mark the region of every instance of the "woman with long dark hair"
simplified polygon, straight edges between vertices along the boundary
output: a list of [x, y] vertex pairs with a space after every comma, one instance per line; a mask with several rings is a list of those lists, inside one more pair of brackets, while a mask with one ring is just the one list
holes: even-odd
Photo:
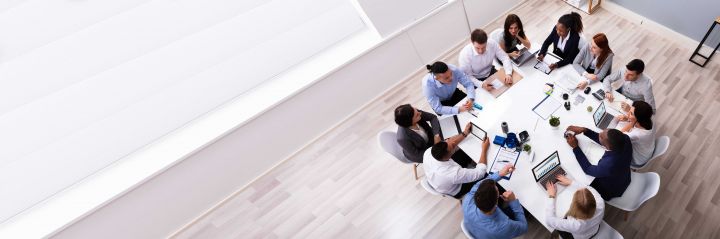
[[631, 166], [640, 167], [644, 165], [651, 158], [655, 148], [655, 130], [652, 119], [653, 111], [652, 107], [647, 102], [641, 101], [634, 101], [631, 106], [624, 104], [625, 115], [617, 116], [619, 122], [617, 128], [628, 135], [632, 143], [633, 153], [633, 158], [631, 162]]
[[505, 51], [511, 57], [516, 59], [519, 55], [519, 50], [516, 45], [522, 44], [525, 48], [530, 49], [531, 47], [531, 43], [525, 34], [522, 22], [518, 16], [514, 14], [509, 14], [506, 18], [504, 23], [504, 27], [499, 29], [494, 30], [491, 34], [491, 38], [497, 42], [503, 51]]

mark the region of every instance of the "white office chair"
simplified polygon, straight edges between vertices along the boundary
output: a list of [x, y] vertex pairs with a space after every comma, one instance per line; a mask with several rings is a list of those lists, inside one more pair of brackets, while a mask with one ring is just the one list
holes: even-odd
[[629, 212], [637, 210], [643, 203], [653, 197], [658, 193], [660, 186], [660, 176], [654, 172], [643, 173], [631, 172], [631, 183], [621, 197], [614, 198], [606, 203], [619, 209], [626, 211], [625, 216], [625, 221], [627, 221], [628, 213]]
[[474, 239], [474, 237], [472, 237], [472, 236], [466, 228], [464, 224], [464, 220], [461, 220], [460, 222], [461, 228], [463, 232], [468, 239]]
[[601, 222], [598, 233], [592, 238], [605, 239], [623, 239], [624, 237], [617, 231], [604, 221]]
[[426, 176], [425, 178], [420, 179], [420, 183], [423, 188], [430, 193], [434, 195], [437, 195], [445, 197], [448, 196], [444, 194], [437, 191], [431, 186], [427, 180]]
[[631, 165], [632, 170], [638, 170], [644, 168], [648, 165], [649, 165], [651, 161], [663, 155], [668, 150], [670, 142], [670, 138], [667, 136], [662, 136], [658, 138], [657, 138], [655, 142], [655, 148], [652, 156], [651, 157], [644, 165], [638, 166]]
[[401, 146], [397, 143], [397, 139], [396, 132], [390, 131], [382, 131], [377, 136], [380, 147], [386, 152], [392, 155], [401, 162], [407, 164], [413, 164], [413, 170], [414, 176], [416, 180], [418, 179], [417, 170], [418, 164], [406, 158], [403, 153]]

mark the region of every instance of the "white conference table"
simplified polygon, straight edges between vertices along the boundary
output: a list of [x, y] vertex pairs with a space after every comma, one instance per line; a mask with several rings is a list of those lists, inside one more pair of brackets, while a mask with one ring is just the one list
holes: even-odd
[[[586, 94], [581, 90], [577, 90], [568, 97], [572, 105], [569, 112], [562, 105], [552, 115], [560, 118], [560, 126], [556, 128], [550, 126], [548, 120], [544, 120], [531, 110], [547, 95], [543, 92], [545, 83], [555, 83], [555, 79], [565, 73], [580, 77], [571, 65], [556, 69], [548, 75], [533, 68], [535, 60], [531, 60], [520, 67], [513, 66], [524, 78], [497, 98], [482, 88], [476, 88], [476, 102], [483, 106], [482, 110], [473, 112], [477, 117], [465, 112], [458, 115], [460, 122], [471, 121], [486, 131], [491, 142], [489, 149], [487, 166], [489, 171], [500, 146], [491, 143], [496, 135], [505, 136], [500, 127], [501, 122], [508, 122], [509, 131], [517, 134], [524, 130], [528, 131], [532, 153], [521, 152], [510, 180], [503, 179], [497, 182], [507, 190], [513, 191], [523, 207], [550, 231], [554, 230], [545, 223], [547, 194], [534, 179], [532, 168], [557, 150], [561, 161], [561, 165], [571, 178], [583, 185], [589, 185], [595, 177], [585, 174], [563, 136], [566, 128], [570, 125], [582, 126], [594, 131], [600, 132], [593, 122], [592, 114], [600, 103], [592, 94]], [[579, 146], [588, 157], [591, 163], [596, 164], [604, 152], [604, 148], [583, 135], [578, 135]], [[566, 188], [558, 185], [560, 192], [557, 196], [556, 214], [562, 217], [569, 208], [572, 197], [577, 188]], [[469, 136], [458, 146], [477, 162], [483, 150], [479, 138]], [[551, 96], [564, 103], [561, 95], [566, 92], [556, 85]], [[579, 93], [586, 100], [578, 105], [572, 104]], [[594, 92], [602, 87], [599, 81], [589, 85]], [[610, 107], [606, 107], [609, 114], [617, 115], [621, 113]], [[587, 112], [587, 106], [593, 106], [593, 112]], [[534, 160], [530, 161], [533, 152]]]

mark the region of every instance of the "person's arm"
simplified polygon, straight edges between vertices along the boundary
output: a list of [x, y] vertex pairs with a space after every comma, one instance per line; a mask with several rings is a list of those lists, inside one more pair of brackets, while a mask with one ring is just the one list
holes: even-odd
[[464, 72], [465, 75], [471, 76], [473, 75], [472, 68], [470, 65], [471, 63], [472, 52], [472, 48], [467, 46], [463, 48], [458, 56], [458, 61], [460, 70]]
[[582, 133], [586, 136], [595, 142], [601, 145], [602, 145], [599, 141], [599, 134], [593, 130], [587, 129]]
[[467, 74], [460, 70], [453, 72], [454, 76], [452, 77], [457, 77], [459, 83], [463, 85], [466, 91], [467, 97], [472, 100], [476, 99], [475, 98], [475, 86], [473, 82], [468, 76]]
[[[633, 119], [629, 119], [631, 120], [626, 124], [619, 130], [621, 131], [628, 134], [630, 137], [630, 133], [629, 133], [633, 127], [634, 127], [636, 123], [636, 119], [634, 120], [633, 121], [634, 117]], [[632, 139], [632, 136], [631, 137]]]
[[518, 37], [517, 37], [523, 46], [524, 45], [529, 51], [531, 48], [531, 43], [527, 37], [527, 35], [525, 35], [525, 38], [524, 38], [518, 34]]
[[430, 121], [431, 127], [434, 136], [435, 135], [440, 135], [441, 133], [441, 129], [439, 121], [436, 115], [424, 111], [418, 110], [421, 114], [421, 120], [424, 121]]
[[471, 182], [478, 180], [485, 176], [487, 170], [487, 166], [484, 164], [478, 164], [477, 163], [476, 168], [472, 169], [468, 168], [460, 168], [457, 173], [453, 180], [452, 180], [454, 184], [459, 184]]
[[547, 52], [548, 48], [554, 41], [557, 37], [557, 34], [555, 30], [555, 28], [554, 26], [551, 32], [548, 36], [543, 43], [539, 53], [537, 54], [540, 55], [545, 55]]
[[511, 220], [508, 225], [508, 228], [512, 238], [517, 237], [524, 234], [528, 231], [528, 226], [523, 209], [518, 200], [517, 199], [509, 202], [509, 206], [514, 214], [515, 220]]
[[509, 57], [508, 54], [499, 47], [497, 47], [495, 53], [495, 55], [502, 63], [506, 76], [512, 76], [512, 72], [513, 70], [511, 62]]
[[435, 82], [428, 83], [431, 84], [431, 85], [426, 85], [428, 84], [426, 81], [425, 84], [424, 93], [427, 99], [429, 104], [434, 111], [439, 114], [446, 115], [453, 115], [458, 114], [459, 110], [457, 107], [445, 106], [442, 105], [439, 98], [435, 93], [436, 92], [433, 90], [434, 86], [432, 84]]
[[610, 92], [611, 93], [612, 92], [612, 88], [611, 84], [616, 81], [620, 79], [623, 75], [623, 71], [621, 70], [617, 70], [617, 71], [613, 73], [605, 78], [602, 84], [603, 85], [603, 89], [606, 93]]
[[613, 63], [613, 55], [611, 52], [607, 57], [605, 61], [601, 67], [601, 69], [597, 69], [596, 72], [597, 80], [599, 81], [603, 81], [604, 78], [610, 73], [610, 69]]
[[573, 64], [577, 64], [583, 66], [583, 68], [587, 68], [582, 64], [585, 57], [588, 52], [587, 47], [583, 47], [575, 58], [574, 57]]
[[606, 152], [605, 156], [604, 154], [598, 163], [598, 165], [592, 165], [588, 160], [586, 156], [582, 152], [578, 146], [572, 150], [576, 156], [578, 162], [585, 173], [591, 176], [596, 177], [606, 177], [611, 175], [611, 169], [610, 164], [613, 159]]

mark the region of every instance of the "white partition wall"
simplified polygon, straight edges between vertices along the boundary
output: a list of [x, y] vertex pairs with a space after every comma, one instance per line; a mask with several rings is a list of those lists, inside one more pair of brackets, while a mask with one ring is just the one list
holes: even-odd
[[390, 1], [384, 0], [355, 0], [367, 17], [373, 27], [382, 37], [386, 37], [405, 28], [437, 8], [448, 2], [448, 0], [394, 0]]
[[[56, 238], [157, 238], [166, 237], [213, 207], [227, 196], [240, 189], [348, 117], [364, 105], [440, 56], [467, 39], [469, 31], [466, 13], [486, 17], [486, 23], [498, 17], [514, 6], [519, 1], [488, 1], [480, 5], [469, 4], [459, 0], [444, 5], [419, 21], [411, 22], [410, 26], [390, 35], [379, 45], [265, 112], [192, 155], [87, 215], [55, 234]], [[283, 132], [283, 137], [277, 137], [277, 132]]]
[[[506, 16], [498, 16], [504, 13], [510, 8], [507, 6], [514, 6], [523, 1], [521, 0], [504, 0], [500, 1], [492, 0], [465, 0], [463, 1], [465, 8], [469, 25], [471, 29], [481, 28], [497, 18], [500, 17], [504, 18]], [[495, 29], [484, 29], [488, 33]]]

